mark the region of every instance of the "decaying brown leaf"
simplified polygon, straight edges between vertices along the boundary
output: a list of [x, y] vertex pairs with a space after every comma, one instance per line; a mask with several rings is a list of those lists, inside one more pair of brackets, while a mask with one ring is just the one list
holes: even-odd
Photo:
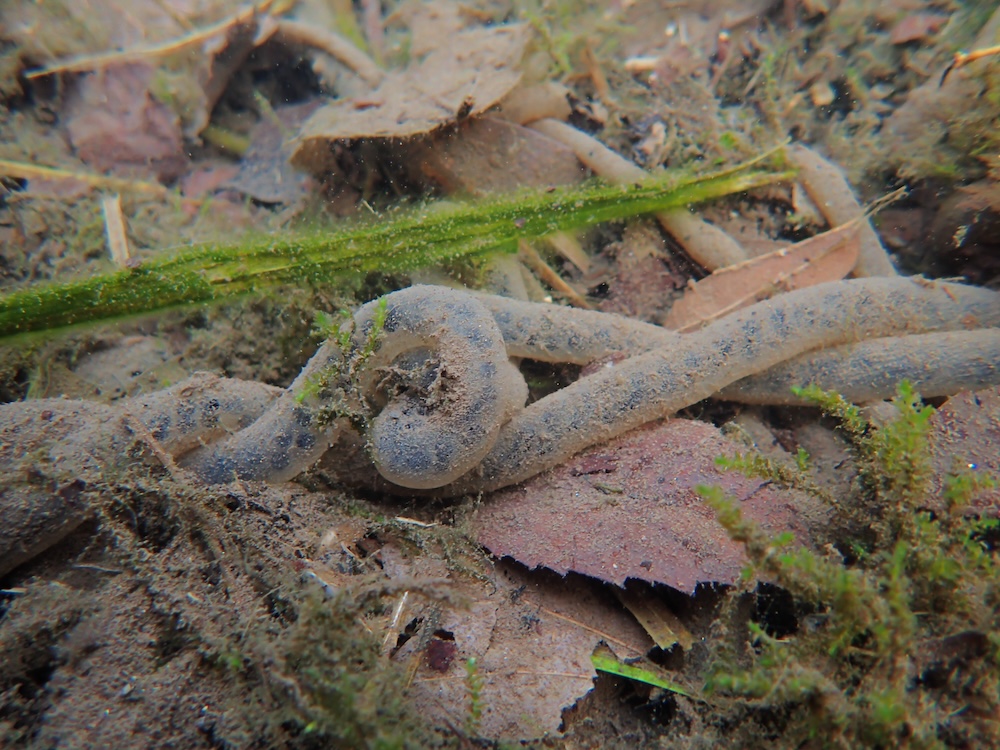
[[145, 175], [151, 172], [162, 181], [172, 180], [185, 171], [188, 162], [183, 139], [181, 120], [176, 113], [156, 99], [149, 91], [157, 71], [146, 62], [115, 66], [103, 71], [84, 76], [69, 96], [63, 116], [70, 142], [81, 160], [96, 170]]
[[[513, 563], [497, 563], [489, 582], [452, 576], [449, 586], [455, 599], [465, 599], [457, 606], [411, 598], [400, 625], [418, 621], [431, 632], [417, 632], [391, 655], [394, 661], [410, 665], [411, 675], [408, 696], [420, 713], [435, 723], [465, 726], [469, 715], [470, 687], [467, 665], [470, 658], [476, 659], [475, 674], [481, 682], [480, 701], [483, 714], [476, 730], [483, 736], [516, 742], [559, 733], [563, 710], [591, 691], [596, 674], [590, 658], [599, 643], [606, 642], [619, 658], [635, 658], [654, 646], [642, 629], [602, 586], [578, 576], [568, 581], [548, 572], [530, 572]], [[422, 558], [417, 564], [390, 547], [380, 550], [389, 569], [399, 576], [401, 567], [410, 574], [418, 563], [421, 576], [449, 575], [441, 562]], [[388, 633], [390, 642], [396, 642], [396, 633]]]
[[526, 187], [541, 188], [578, 183], [587, 175], [573, 152], [562, 144], [528, 128], [507, 121], [489, 117], [470, 120], [433, 138], [415, 145], [411, 162], [422, 178], [434, 182], [448, 194], [459, 193], [480, 196], [492, 193], [509, 192]]
[[791, 531], [799, 543], [810, 545], [811, 530], [827, 516], [818, 502], [804, 494], [716, 467], [715, 458], [736, 453], [736, 447], [712, 425], [694, 420], [673, 419], [632, 432], [606, 445], [590, 449], [562, 465], [519, 486], [493, 494], [472, 522], [472, 533], [497, 557], [508, 556], [530, 567], [546, 567], [562, 574], [577, 572], [622, 586], [629, 578], [665, 584], [690, 594], [700, 582], [734, 583], [746, 562], [742, 547], [730, 539], [695, 489], [699, 485], [717, 485], [737, 500], [744, 515], [772, 533]]
[[684, 332], [690, 331], [729, 313], [770, 297], [781, 291], [788, 291], [846, 277], [857, 263], [860, 245], [859, 240], [860, 225], [856, 222], [850, 222], [792, 245], [738, 264], [720, 269], [698, 282], [691, 282], [682, 297], [676, 301], [664, 321], [665, 327]]
[[331, 102], [312, 115], [303, 127], [292, 160], [297, 166], [320, 175], [329, 168], [330, 144], [335, 141], [359, 139], [406, 139], [432, 132], [443, 126], [480, 114], [494, 105], [516, 86], [522, 76], [518, 68], [527, 40], [527, 28], [520, 23], [501, 26], [465, 29], [453, 35], [448, 44], [437, 48], [402, 71], [387, 74], [382, 84], [368, 96]]

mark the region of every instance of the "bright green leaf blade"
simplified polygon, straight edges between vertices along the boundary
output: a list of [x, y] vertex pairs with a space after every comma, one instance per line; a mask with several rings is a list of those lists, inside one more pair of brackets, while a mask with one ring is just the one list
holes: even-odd
[[596, 670], [641, 682], [685, 697], [692, 698], [691, 694], [678, 685], [662, 677], [653, 671], [638, 665], [632, 665], [623, 663], [607, 650], [598, 648], [592, 655], [591, 660]]

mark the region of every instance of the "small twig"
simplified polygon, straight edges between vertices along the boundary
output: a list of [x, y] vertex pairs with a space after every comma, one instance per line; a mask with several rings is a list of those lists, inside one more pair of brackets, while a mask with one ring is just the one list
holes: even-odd
[[396, 635], [405, 610], [410, 591], [404, 591], [394, 608], [390, 622], [386, 625], [385, 634], [382, 645], [383, 654], [389, 655], [393, 646], [392, 639]]
[[120, 195], [104, 196], [101, 201], [106, 233], [110, 255], [114, 263], [120, 268], [127, 268], [130, 257], [130, 253], [125, 228], [125, 223], [122, 211]]
[[718, 85], [728, 69], [730, 65], [737, 55], [738, 46], [732, 43], [729, 32], [725, 30], [721, 30], [718, 35], [717, 40], [717, 47], [722, 53], [722, 58], [717, 67], [708, 86], [710, 92], [717, 93]]
[[172, 454], [166, 451], [161, 444], [153, 435], [151, 431], [138, 415], [126, 410], [123, 416], [123, 422], [139, 442], [146, 446], [162, 467], [166, 469], [173, 480], [179, 483], [183, 483], [187, 481], [184, 470], [178, 467]]
[[553, 270], [530, 244], [522, 240], [518, 242], [519, 251], [518, 255], [520, 260], [539, 276], [542, 281], [555, 291], [565, 297], [573, 306], [585, 309], [592, 309], [585, 299]]
[[[591, 681], [594, 675], [588, 674], [566, 672], [550, 671], [514, 670], [505, 674], [514, 675], [536, 677], [550, 677], [567, 678]], [[448, 682], [452, 682], [461, 679], [467, 679], [466, 675], [457, 674], [429, 677], [422, 677], [414, 680], [414, 684], [422, 684]]]
[[250, 141], [248, 137], [237, 134], [218, 125], [210, 124], [205, 126], [199, 134], [200, 138], [210, 144], [227, 151], [234, 156], [241, 157], [246, 153], [250, 146]]
[[565, 232], [559, 232], [546, 237], [545, 241], [563, 258], [571, 263], [584, 273], [588, 272], [591, 264], [589, 255], [584, 250], [575, 236]]
[[283, 140], [287, 141], [295, 137], [295, 132], [286, 125], [276, 111], [269, 100], [260, 91], [255, 90], [253, 94], [254, 100], [258, 107], [261, 119], [269, 121], [280, 133]]
[[634, 56], [627, 58], [624, 62], [623, 66], [626, 71], [632, 75], [653, 72], [664, 58], [659, 55], [642, 55], [640, 56]]
[[606, 76], [588, 40], [584, 45], [582, 53], [584, 63], [587, 68], [588, 75], [601, 102], [609, 106], [614, 105], [614, 99]]
[[123, 569], [106, 567], [95, 564], [81, 563], [76, 563], [69, 566], [73, 569], [90, 571], [102, 573], [110, 575], [120, 575], [123, 571]]
[[869, 218], [876, 215], [886, 207], [909, 195], [908, 187], [902, 186], [889, 193], [876, 198], [864, 207], [864, 216]]
[[585, 624], [573, 618], [559, 613], [544, 607], [538, 607], [539, 611], [573, 626], [604, 639], [605, 641], [625, 648], [634, 653], [640, 654], [644, 652], [643, 648], [623, 640], [611, 634]]
[[95, 188], [102, 188], [121, 193], [137, 192], [146, 193], [160, 197], [168, 195], [171, 191], [159, 183], [127, 180], [103, 175], [93, 174], [0, 159], [0, 175], [21, 179], [76, 180]]
[[970, 63], [989, 56], [1000, 54], [1000, 45], [996, 45], [968, 52], [956, 52], [952, 61], [944, 70], [940, 79], [939, 86], [944, 84], [947, 77], [951, 71], [962, 67]]
[[393, 520], [405, 525], [412, 525], [421, 528], [433, 528], [439, 525], [439, 524], [432, 522], [424, 522], [417, 519], [401, 516], [396, 516]]

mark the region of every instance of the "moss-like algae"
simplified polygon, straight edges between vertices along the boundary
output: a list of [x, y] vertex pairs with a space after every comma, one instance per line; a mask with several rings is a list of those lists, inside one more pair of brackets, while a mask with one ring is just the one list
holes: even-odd
[[793, 546], [790, 535], [772, 539], [742, 517], [736, 505], [715, 488], [702, 488], [731, 537], [744, 545], [750, 562], [747, 578], [765, 577], [794, 595], [801, 616], [797, 632], [781, 639], [759, 624], [749, 625], [752, 648], [742, 652], [732, 645], [719, 647], [709, 673], [706, 692], [752, 711], [782, 714], [787, 722], [781, 733], [785, 747], [808, 741], [814, 747], [996, 747], [1000, 741], [1000, 568], [995, 552], [994, 523], [969, 514], [968, 503], [974, 493], [995, 481], [975, 473], [952, 478], [941, 497], [930, 496], [928, 432], [932, 410], [904, 383], [896, 399], [897, 419], [878, 428], [865, 420], [860, 411], [835, 394], [810, 389], [804, 392], [840, 420], [856, 451], [862, 479], [855, 502], [839, 509], [847, 522], [864, 519], [873, 531], [862, 540], [842, 540], [822, 554]]
[[405, 681], [405, 669], [382, 658], [378, 638], [361, 633], [354, 615], [362, 615], [368, 606], [341, 592], [333, 601], [313, 601], [300, 609], [300, 618], [283, 644], [285, 664], [289, 671], [282, 679], [306, 733], [317, 735], [318, 746], [354, 748], [415, 748], [439, 745], [441, 740], [432, 738], [432, 731], [423, 726], [406, 703], [406, 691], [399, 688]]

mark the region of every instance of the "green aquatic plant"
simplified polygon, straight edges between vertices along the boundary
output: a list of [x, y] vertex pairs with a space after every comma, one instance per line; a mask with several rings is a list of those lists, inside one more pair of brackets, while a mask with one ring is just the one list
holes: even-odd
[[342, 418], [348, 419], [354, 428], [360, 432], [367, 429], [369, 416], [360, 405], [365, 403], [364, 395], [358, 390], [359, 377], [367, 362], [375, 352], [381, 340], [388, 309], [387, 300], [383, 296], [375, 306], [371, 328], [366, 334], [363, 345], [355, 350], [352, 346], [352, 339], [355, 333], [354, 319], [349, 312], [343, 311], [338, 319], [325, 313], [317, 316], [316, 331], [321, 340], [330, 340], [336, 343], [337, 350], [342, 353], [341, 357], [330, 362], [308, 377], [294, 399], [298, 405], [309, 403], [316, 409], [316, 424], [329, 425]]
[[274, 670], [270, 676], [283, 691], [281, 716], [301, 727], [301, 731], [316, 736], [316, 747], [399, 749], [449, 745], [445, 739], [435, 736], [433, 728], [422, 725], [420, 719], [406, 703], [405, 669], [381, 656], [380, 638], [358, 626], [359, 619], [379, 606], [377, 594], [340, 591], [330, 600], [314, 599], [304, 602], [299, 609], [297, 621], [279, 641], [278, 656], [282, 671]]
[[210, 243], [180, 249], [115, 272], [73, 282], [31, 286], [0, 296], [0, 340], [27, 333], [49, 332], [69, 326], [155, 312], [186, 305], [216, 303], [244, 295], [260, 294], [282, 285], [327, 285], [365, 276], [369, 272], [404, 273], [417, 268], [491, 253], [515, 251], [518, 240], [692, 204], [787, 179], [789, 174], [747, 166], [698, 177], [672, 175], [631, 186], [615, 186], [597, 183], [565, 189], [520, 193], [474, 203], [423, 206], [385, 215], [344, 229], [325, 228], [287, 236], [256, 236], [230, 244]]
[[746, 453], [738, 453], [732, 457], [722, 456], [716, 458], [715, 464], [725, 470], [736, 470], [750, 477], [764, 479], [785, 486], [802, 490], [821, 497], [827, 496], [806, 473], [808, 454], [801, 448], [793, 457], [793, 463], [782, 463], [754, 451]]
[[469, 736], [479, 736], [481, 720], [484, 707], [482, 693], [485, 681], [478, 668], [478, 660], [474, 657], [469, 657], [465, 662], [466, 682], [469, 698], [468, 712], [466, 718], [466, 731]]
[[618, 676], [648, 685], [662, 690], [689, 698], [694, 697], [681, 686], [675, 682], [666, 678], [655, 665], [641, 661], [634, 663], [621, 661], [607, 646], [597, 647], [591, 657], [591, 662], [596, 671]]
[[782, 638], [760, 623], [749, 623], [749, 650], [720, 647], [707, 677], [707, 693], [735, 700], [744, 707], [780, 713], [787, 722], [782, 737], [820, 747], [996, 747], [1000, 738], [1000, 566], [995, 549], [995, 521], [969, 513], [969, 502], [979, 490], [996, 484], [993, 478], [977, 473], [952, 478], [938, 497], [932, 491], [928, 437], [932, 412], [904, 382], [895, 400], [896, 419], [876, 426], [837, 394], [807, 388], [800, 392], [838, 418], [855, 451], [861, 478], [856, 499], [839, 511], [847, 527], [863, 513], [874, 532], [862, 539], [842, 539], [821, 553], [795, 546], [791, 534], [772, 538], [742, 516], [737, 505], [717, 488], [701, 488], [731, 538], [743, 544], [750, 560], [746, 580], [769, 579], [795, 597], [798, 629]]

